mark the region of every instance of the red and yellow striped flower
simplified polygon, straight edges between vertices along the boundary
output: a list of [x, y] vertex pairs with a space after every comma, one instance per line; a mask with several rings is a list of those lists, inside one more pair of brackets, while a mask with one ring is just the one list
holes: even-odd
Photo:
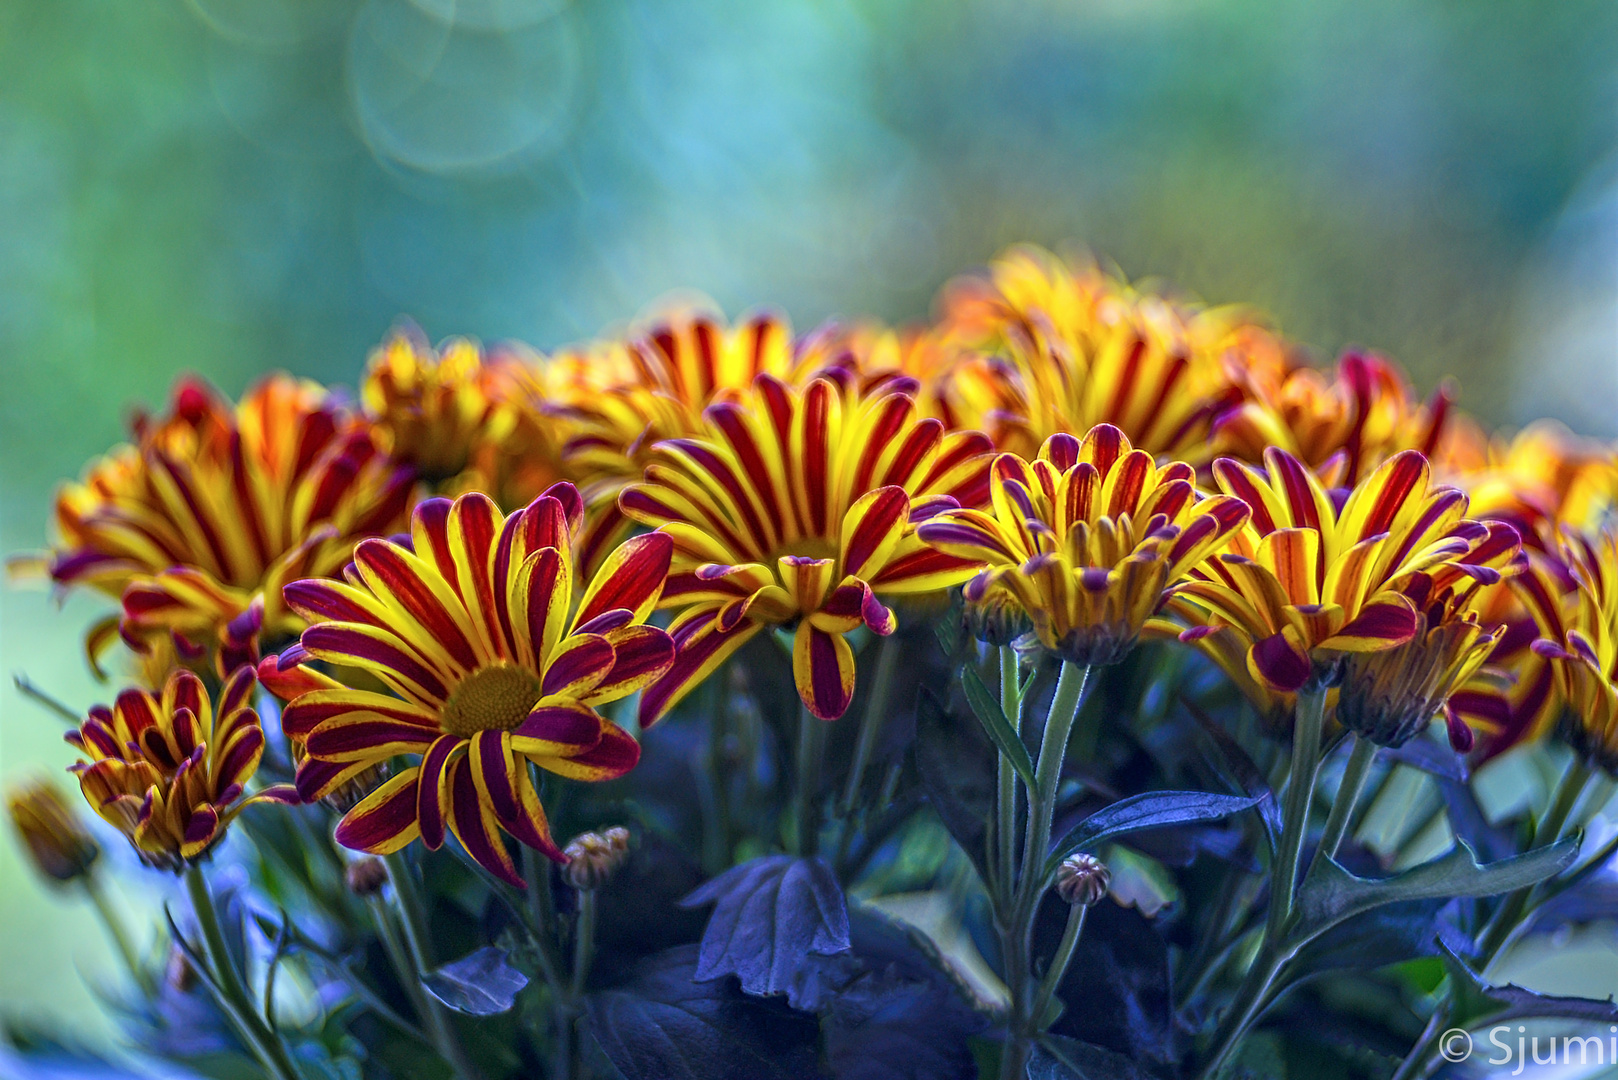
[[1442, 386], [1425, 403], [1417, 400], [1405, 375], [1393, 361], [1381, 356], [1346, 352], [1332, 373], [1305, 366], [1261, 366], [1244, 371], [1241, 380], [1247, 400], [1219, 414], [1212, 443], [1218, 453], [1258, 465], [1270, 446], [1285, 451], [1322, 475], [1329, 486], [1352, 487], [1391, 455], [1406, 449], [1415, 449], [1442, 466], [1458, 438], [1464, 444], [1470, 429], [1452, 407], [1452, 390]]
[[247, 786], [256, 772], [264, 750], [264, 737], [258, 715], [249, 703], [255, 684], [253, 669], [243, 665], [227, 679], [215, 702], [196, 675], [183, 669], [172, 673], [159, 694], [132, 688], [120, 694], [111, 708], [95, 706], [80, 728], [65, 737], [87, 757], [72, 767], [86, 799], [102, 818], [125, 834], [148, 864], [176, 870], [204, 856], [244, 807], [258, 801], [297, 803], [297, 792], [289, 785], [274, 785], [249, 796]]
[[1281, 365], [1282, 344], [1249, 312], [1234, 308], [1206, 309], [1131, 288], [1093, 264], [1070, 264], [1040, 249], [1020, 246], [993, 263], [989, 276], [960, 278], [945, 289], [940, 337], [995, 355], [1001, 366], [1001, 396], [990, 431], [999, 446], [1031, 458], [1048, 435], [1082, 431], [1102, 422], [1118, 427], [1135, 445], [1156, 455], [1205, 463], [1210, 454], [1206, 440], [1215, 418], [1242, 398], [1235, 378], [1250, 369]]
[[[1245, 659], [1253, 676], [1275, 691], [1291, 693], [1318, 679], [1335, 683], [1347, 654], [1383, 651], [1410, 641], [1423, 629], [1418, 604], [1443, 595], [1463, 577], [1491, 584], [1501, 577], [1494, 565], [1502, 540], [1514, 540], [1514, 531], [1463, 519], [1468, 503], [1461, 491], [1430, 484], [1430, 465], [1420, 453], [1406, 450], [1383, 463], [1339, 505], [1311, 470], [1288, 452], [1273, 447], [1266, 452], [1267, 473], [1227, 458], [1216, 461], [1212, 469], [1221, 489], [1247, 503], [1253, 511], [1248, 527], [1234, 536], [1231, 551], [1206, 560], [1177, 594], [1212, 615], [1212, 626], [1231, 624], [1251, 642]], [[1207, 626], [1189, 628], [1182, 637], [1192, 641], [1213, 631]]]
[[[503, 520], [494, 502], [480, 493], [424, 501], [414, 512], [408, 544], [373, 538], [359, 543], [346, 581], [302, 580], [286, 586], [286, 602], [310, 623], [295, 648], [260, 665], [272, 691], [291, 698], [283, 713], [283, 728], [303, 746], [298, 788], [310, 800], [319, 799], [397, 755], [419, 755], [419, 763], [393, 775], [344, 815], [335, 835], [347, 847], [379, 854], [396, 851], [418, 837], [437, 850], [450, 830], [481, 865], [516, 886], [522, 883], [500, 837], [503, 832], [561, 862], [527, 766], [586, 781], [610, 780], [629, 771], [640, 758], [637, 742], [596, 710], [650, 684], [674, 663], [670, 636], [644, 622], [663, 591], [674, 543], [666, 535], [642, 535], [615, 549], [575, 603], [573, 533], [582, 517], [583, 503], [573, 486], [563, 483]], [[310, 657], [383, 684], [391, 693], [347, 685], [302, 665]]]
[[1518, 579], [1523, 598], [1533, 612], [1542, 637], [1534, 645], [1534, 651], [1550, 662], [1561, 707], [1557, 732], [1588, 762], [1618, 777], [1618, 532], [1610, 523], [1593, 536], [1569, 530], [1565, 535], [1559, 552], [1575, 586], [1571, 593], [1562, 593], [1552, 567], [1536, 559], [1533, 572]]
[[1026, 613], [1043, 647], [1076, 664], [1105, 664], [1119, 661], [1133, 648], [1145, 625], [1190, 568], [1221, 547], [1249, 518], [1247, 505], [1229, 496], [1198, 498], [1191, 466], [1177, 462], [1158, 468], [1150, 454], [1133, 448], [1118, 428], [1099, 424], [1081, 440], [1069, 435], [1051, 436], [1031, 463], [1011, 453], [996, 457], [991, 476], [992, 510], [946, 509], [918, 527], [921, 539], [939, 551], [982, 567], [964, 590], [969, 607], [1015, 607]]
[[[384, 455], [366, 424], [345, 412], [317, 385], [277, 374], [256, 385], [234, 408], [199, 380], [178, 383], [169, 416], [137, 425], [136, 442], [92, 464], [83, 482], [66, 485], [57, 499], [56, 522], [61, 539], [49, 556], [49, 574], [61, 586], [88, 585], [123, 600], [119, 630], [131, 644], [144, 650], [170, 640], [184, 659], [215, 653], [221, 674], [256, 656], [260, 639], [295, 633], [302, 625], [281, 603], [281, 584], [301, 574], [333, 574], [346, 562], [356, 538], [393, 531], [405, 521], [413, 476]], [[111, 621], [92, 633], [92, 653], [110, 641]]]
[[[703, 413], [712, 403], [737, 400], [761, 372], [789, 380], [795, 367], [790, 326], [779, 316], [762, 312], [730, 328], [714, 316], [701, 312], [669, 313], [644, 332], [621, 344], [595, 347], [598, 354], [604, 347], [613, 354], [608, 363], [598, 366], [601, 380], [592, 392], [572, 394], [564, 407], [578, 428], [563, 450], [569, 475], [578, 480], [588, 508], [580, 561], [588, 566], [628, 532], [631, 523], [618, 510], [617, 497], [626, 485], [641, 479], [654, 447], [663, 440], [698, 435], [703, 431]], [[550, 363], [576, 364], [564, 356]]]
[[746, 394], [708, 407], [702, 436], [659, 443], [643, 483], [631, 484], [619, 499], [624, 514], [673, 538], [674, 567], [662, 604], [682, 609], [670, 628], [679, 650], [674, 666], [641, 700], [642, 723], [652, 723], [745, 642], [764, 628], [796, 622], [793, 669], [801, 698], [813, 715], [832, 720], [845, 712], [853, 693], [856, 665], [845, 634], [862, 625], [884, 636], [895, 628], [895, 616], [877, 595], [926, 593], [965, 579], [971, 565], [928, 548], [915, 533], [914, 524], [941, 509], [983, 501], [989, 440], [977, 432], [946, 432], [938, 419], [918, 417], [914, 399], [893, 389], [862, 397], [853, 383], [817, 377], [800, 391], [769, 375], [760, 375]]

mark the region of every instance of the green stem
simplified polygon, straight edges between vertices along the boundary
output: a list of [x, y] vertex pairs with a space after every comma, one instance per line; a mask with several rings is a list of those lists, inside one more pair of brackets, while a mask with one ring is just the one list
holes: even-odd
[[278, 1036], [271, 1032], [258, 1012], [239, 971], [231, 959], [215, 906], [200, 866], [191, 865], [185, 873], [186, 886], [202, 936], [212, 982], [218, 988], [221, 1007], [246, 1044], [274, 1080], [302, 1080], [284, 1044]]
[[1069, 966], [1079, 941], [1088, 908], [1086, 904], [1071, 904], [1067, 923], [1061, 940], [1036, 994], [1030, 1016], [1037, 1033], [1045, 1030], [1044, 1018], [1057, 989]]
[[1356, 734], [1351, 735], [1352, 747], [1342, 780], [1331, 806], [1324, 832], [1315, 857], [1316, 862], [1323, 858], [1335, 858], [1347, 831], [1355, 807], [1364, 787], [1379, 748], [1377, 744]]
[[[432, 971], [436, 965], [431, 951], [426, 903], [413, 875], [405, 851], [401, 850], [384, 856], [401, 915], [400, 923], [413, 972], [413, 980], [419, 987], [423, 976]], [[421, 995], [426, 1010], [421, 1019], [432, 1042], [459, 1080], [480, 1080], [480, 1075], [466, 1056], [444, 1006], [428, 992]]]
[[1201, 1076], [1209, 1080], [1217, 1075], [1270, 1000], [1276, 980], [1289, 957], [1280, 946], [1292, 920], [1299, 866], [1319, 766], [1327, 687], [1313, 683], [1299, 692], [1295, 709], [1294, 736], [1283, 809], [1283, 831], [1271, 871], [1269, 907], [1261, 950], [1242, 982], [1216, 1034], [1213, 1053]]
[[1046, 722], [1035, 772], [1035, 790], [1030, 797], [1030, 821], [1024, 850], [1022, 879], [1019, 883], [1029, 918], [1046, 883], [1043, 871], [1067, 743], [1084, 700], [1091, 670], [1089, 666], [1064, 662]]
[[112, 905], [103, 888], [96, 868], [92, 868], [91, 872], [82, 879], [85, 892], [98, 914], [108, 934], [111, 938], [130, 976], [145, 996], [151, 996], [154, 988], [152, 979], [142, 963], [122, 919]]
[[865, 709], [862, 715], [853, 759], [839, 808], [839, 815], [845, 817], [856, 807], [864, 774], [888, 717], [891, 699], [903, 646], [899, 638], [892, 634], [878, 639], [874, 673]]
[[1391, 1080], [1417, 1080], [1430, 1074], [1429, 1063], [1432, 1059], [1442, 1033], [1448, 1029], [1450, 1022], [1451, 1002], [1447, 997], [1434, 1011], [1413, 1049], [1401, 1063]]
[[575, 933], [572, 978], [572, 994], [576, 999], [583, 994], [590, 967], [592, 963], [597, 912], [596, 890], [588, 889], [578, 892], [578, 911]]
[[[999, 867], [1000, 888], [1008, 899], [1015, 888], [1017, 827], [1016, 820], [1017, 796], [1017, 777], [1009, 759], [1001, 755], [998, 762], [998, 822], [997, 851]], [[999, 647], [1001, 708], [1020, 736], [1022, 691], [1017, 653], [1010, 644]]]
[[796, 781], [794, 795], [796, 823], [795, 854], [811, 857], [817, 853], [819, 834], [818, 814], [816, 810], [816, 799], [820, 786], [822, 765], [825, 752], [827, 722], [821, 720], [804, 707], [800, 710], [796, 757]]

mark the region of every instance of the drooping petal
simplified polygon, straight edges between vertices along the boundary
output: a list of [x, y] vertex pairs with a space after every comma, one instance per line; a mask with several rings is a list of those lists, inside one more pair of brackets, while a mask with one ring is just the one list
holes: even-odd
[[504, 846], [492, 807], [479, 794], [475, 779], [475, 770], [468, 766], [458, 769], [450, 781], [446, 802], [450, 803], [449, 824], [457, 838], [470, 856], [482, 867], [509, 884], [522, 888], [524, 884]]
[[350, 810], [335, 828], [335, 839], [345, 847], [380, 855], [390, 854], [403, 848], [420, 836], [417, 814], [419, 768], [411, 767], [392, 777]]
[[1409, 600], [1399, 593], [1384, 593], [1364, 605], [1356, 616], [1331, 637], [1320, 643], [1321, 648], [1349, 652], [1368, 652], [1377, 651], [1405, 643], [1413, 637], [1417, 628], [1417, 615]]
[[1255, 678], [1273, 689], [1284, 692], [1295, 692], [1304, 686], [1312, 673], [1312, 663], [1296, 638], [1296, 632], [1289, 628], [1256, 642], [1248, 652], [1249, 669]]
[[574, 780], [596, 782], [614, 779], [627, 773], [639, 762], [640, 744], [621, 728], [605, 719], [601, 723], [601, 737], [598, 743], [589, 750], [575, 756], [534, 757], [535, 764], [544, 769]]
[[674, 661], [667, 671], [642, 694], [639, 717], [642, 728], [649, 727], [665, 715], [692, 689], [705, 679], [737, 650], [762, 629], [762, 624], [744, 620], [729, 629], [721, 629], [717, 623], [719, 611], [715, 609], [686, 624], [684, 635], [674, 634], [676, 649]]
[[576, 702], [542, 703], [535, 707], [520, 725], [509, 734], [512, 751], [530, 757], [573, 756], [584, 752], [600, 741], [603, 721], [598, 713]]
[[430, 850], [436, 850], [443, 844], [449, 809], [450, 781], [467, 749], [467, 741], [458, 735], [444, 734], [432, 743], [423, 756], [419, 769], [419, 780], [415, 813], [424, 845]]
[[793, 664], [795, 681], [802, 701], [812, 714], [823, 720], [835, 720], [845, 712], [852, 699], [855, 680], [855, 664], [852, 650], [842, 635], [819, 630], [807, 619], [800, 622], [794, 637]]

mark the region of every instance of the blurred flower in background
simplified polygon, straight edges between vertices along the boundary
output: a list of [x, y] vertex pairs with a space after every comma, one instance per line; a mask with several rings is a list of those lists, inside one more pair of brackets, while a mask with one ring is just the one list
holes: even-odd
[[[913, 0], [723, 0], [668, 8], [638, 0], [207, 0], [110, 6], [69, 1], [0, 9], [0, 473], [0, 549], [37, 548], [55, 486], [120, 437], [123, 401], [161, 402], [177, 372], [197, 371], [234, 399], [256, 373], [277, 369], [356, 387], [369, 353], [401, 314], [426, 328], [409, 359], [431, 367], [429, 343], [460, 334], [553, 350], [646, 308], [677, 285], [701, 288], [730, 316], [774, 302], [804, 331], [832, 315], [871, 315], [895, 325], [922, 315], [944, 279], [1019, 240], [1082, 243], [1115, 259], [1129, 280], [1161, 273], [1214, 305], [1251, 299], [1283, 333], [1331, 356], [1357, 342], [1385, 350], [1412, 373], [1393, 410], [1420, 429], [1441, 372], [1459, 375], [1458, 402], [1492, 428], [1551, 413], [1588, 435], [1618, 435], [1618, 261], [1613, 258], [1614, 53], [1618, 8], [1581, 0], [1551, 7], [1321, 3], [1283, 8], [1240, 1], [939, 4]], [[61, 963], [86, 913], [44, 901], [10, 845], [0, 851], [0, 1005], [49, 1001], [93, 1015], [77, 972]], [[0, 654], [77, 708], [99, 698], [71, 643], [100, 607], [78, 595], [56, 616], [45, 593], [0, 592]], [[60, 731], [7, 684], [0, 688], [0, 773], [65, 764]], [[515, 509], [553, 479], [500, 474], [500, 455], [433, 464], [487, 469]], [[522, 387], [482, 388], [517, 405], [516, 439], [545, 440], [545, 418], [521, 411]], [[938, 356], [904, 352], [904, 370], [920, 375]], [[482, 375], [510, 374], [491, 343]]]

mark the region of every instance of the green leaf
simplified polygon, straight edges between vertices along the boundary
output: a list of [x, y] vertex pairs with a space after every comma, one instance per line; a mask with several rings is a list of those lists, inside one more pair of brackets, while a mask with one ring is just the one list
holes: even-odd
[[1480, 865], [1471, 847], [1460, 839], [1446, 855], [1385, 879], [1364, 879], [1351, 874], [1330, 858], [1322, 859], [1308, 876], [1298, 894], [1298, 921], [1292, 936], [1298, 948], [1331, 927], [1351, 917], [1389, 903], [1419, 899], [1492, 896], [1537, 884], [1560, 873], [1575, 861], [1580, 841], [1575, 837], [1519, 855]]
[[1457, 1026], [1470, 1027], [1522, 1018], [1539, 1017], [1580, 1020], [1609, 1025], [1618, 1024], [1618, 1007], [1611, 998], [1605, 999], [1543, 995], [1513, 984], [1489, 985], [1457, 954], [1446, 945], [1441, 945], [1443, 958], [1455, 989], [1456, 1010], [1453, 1021]]
[[1133, 832], [1217, 820], [1253, 807], [1266, 796], [1242, 796], [1190, 791], [1153, 791], [1119, 800], [1093, 814], [1071, 830], [1054, 846], [1046, 861], [1045, 870], [1047, 876], [1053, 874], [1062, 860], [1075, 851], [1090, 849], [1104, 841]]
[[1026, 747], [996, 698], [989, 690], [976, 670], [969, 665], [963, 668], [962, 680], [968, 702], [1002, 755], [1006, 757], [1018, 775], [1032, 792], [1036, 782], [1034, 765]]

